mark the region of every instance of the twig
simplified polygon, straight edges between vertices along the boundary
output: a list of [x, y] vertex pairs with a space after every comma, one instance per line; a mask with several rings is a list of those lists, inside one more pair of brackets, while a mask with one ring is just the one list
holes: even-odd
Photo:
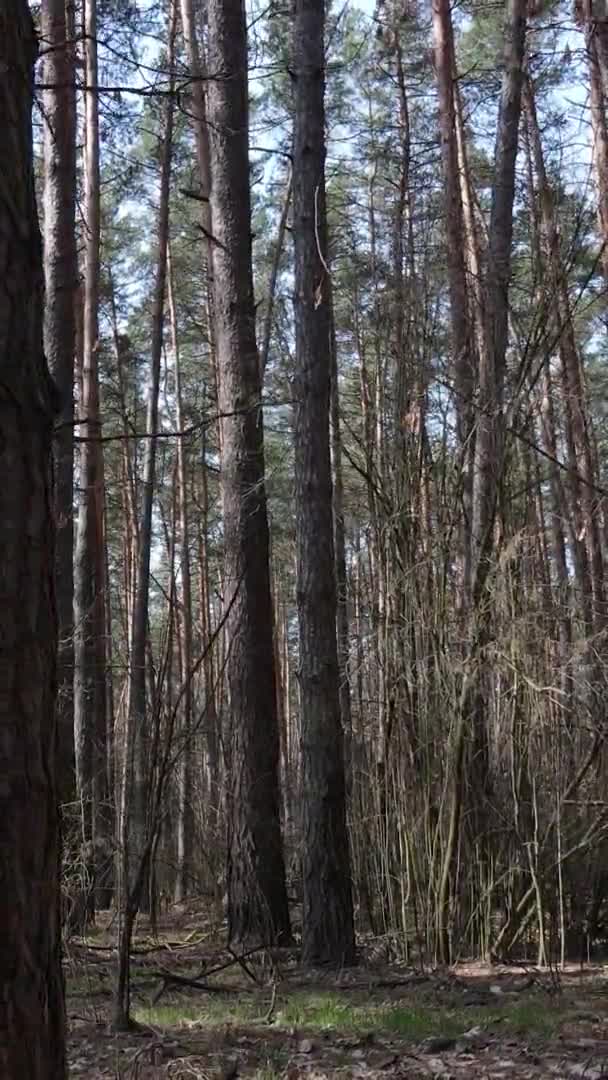
[[243, 953], [240, 958], [236, 957], [232, 950], [229, 950], [234, 958], [229, 961], [224, 962], [206, 971], [206, 976], [218, 973], [231, 967], [238, 962], [244, 960], [266, 948], [264, 945], [260, 945], [249, 950]]
[[255, 973], [248, 966], [245, 962], [244, 956], [238, 956], [231, 947], [228, 947], [228, 951], [244, 972], [256, 985], [259, 985], [259, 981]]
[[161, 995], [169, 985], [181, 986], [199, 990], [206, 993], [215, 994], [232, 994], [242, 992], [242, 988], [223, 985], [217, 986], [213, 986], [196, 978], [191, 978], [179, 975], [159, 969], [150, 973], [154, 976], [162, 979], [164, 984], [159, 992], [155, 995], [154, 1002], [156, 1004]]
[[323, 252], [322, 250], [319, 233], [318, 197], [319, 193], [319, 185], [317, 185], [315, 189], [314, 203], [315, 217], [315, 236], [319, 258], [324, 268], [328, 278], [331, 278], [330, 271]]
[[277, 991], [277, 984], [275, 980], [272, 986], [272, 992], [271, 999], [268, 1010], [262, 1019], [262, 1023], [266, 1024], [270, 1023], [274, 1014], [275, 1007], [276, 1003]]
[[154, 1050], [161, 1049], [162, 1051], [163, 1043], [157, 1034], [156, 1038], [139, 1048], [130, 1058], [127, 1067], [128, 1072], [124, 1075], [128, 1076], [137, 1064], [137, 1062], [147, 1053], [152, 1054]]

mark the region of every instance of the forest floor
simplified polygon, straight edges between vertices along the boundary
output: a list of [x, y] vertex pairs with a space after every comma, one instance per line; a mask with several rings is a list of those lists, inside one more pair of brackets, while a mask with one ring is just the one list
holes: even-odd
[[254, 953], [241, 960], [222, 947], [221, 927], [208, 925], [200, 912], [181, 910], [160, 919], [155, 939], [144, 921], [139, 925], [133, 949], [132, 976], [133, 1015], [139, 1030], [123, 1035], [111, 1034], [108, 1025], [116, 960], [113, 926], [101, 926], [88, 939], [72, 941], [66, 951], [70, 1077], [91, 1080], [238, 1080], [408, 1080], [420, 1077], [501, 1080], [545, 1077], [608, 1080], [608, 965], [571, 966], [558, 973], [529, 966], [490, 967], [482, 964], [461, 964], [448, 971], [426, 971], [387, 961], [387, 942], [365, 942], [359, 966], [339, 972], [301, 970], [295, 949]]

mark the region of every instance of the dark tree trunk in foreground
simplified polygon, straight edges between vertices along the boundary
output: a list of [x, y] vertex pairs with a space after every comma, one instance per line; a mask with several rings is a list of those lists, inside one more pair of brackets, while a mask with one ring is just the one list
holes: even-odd
[[355, 955], [349, 849], [345, 807], [345, 785], [336, 630], [336, 600], [329, 431], [331, 363], [331, 297], [326, 255], [324, 105], [324, 0], [296, 0], [295, 47], [294, 209], [296, 352], [296, 398], [295, 435], [297, 594], [300, 635], [300, 676], [302, 711], [303, 915], [302, 956], [304, 963], [350, 963]]
[[42, 339], [42, 254], [34, 197], [31, 132], [32, 74], [36, 43], [26, 0], [17, 0], [0, 8], [0, 459], [3, 472], [0, 497], [0, 1076], [6, 1080], [61, 1080], [65, 1075], [64, 1008], [60, 948], [58, 811], [55, 782], [56, 736], [55, 708], [57, 639], [53, 587], [53, 551], [51, 445], [54, 396], [44, 357]]
[[208, 104], [211, 155], [211, 209], [213, 238], [213, 297], [222, 435], [222, 488], [226, 568], [225, 602], [230, 608], [228, 624], [230, 650], [228, 663], [232, 727], [230, 747], [228, 885], [229, 935], [233, 941], [253, 937], [269, 940], [289, 937], [290, 930], [279, 816], [279, 736], [276, 704], [272, 609], [269, 568], [269, 536], [264, 478], [264, 458], [259, 361], [256, 341], [252, 270], [248, 135], [247, 48], [244, 0], [210, 0], [208, 11], [209, 35], [209, 70], [223, 74], [209, 83]]
[[74, 407], [75, 295], [77, 284], [77, 261], [75, 235], [76, 156], [72, 50], [70, 29], [67, 25], [65, 0], [45, 0], [42, 6], [42, 42], [45, 50], [44, 83], [52, 88], [44, 91], [44, 247], [45, 293], [44, 344], [49, 366], [61, 396], [59, 424], [55, 440], [56, 595], [59, 633], [58, 702], [59, 747], [58, 774], [59, 795], [62, 802], [72, 801], [74, 794], [73, 670], [73, 546], [74, 534], [73, 505]]

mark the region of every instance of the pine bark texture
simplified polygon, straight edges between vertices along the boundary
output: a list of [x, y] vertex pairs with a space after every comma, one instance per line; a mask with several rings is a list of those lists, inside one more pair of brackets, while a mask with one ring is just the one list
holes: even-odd
[[104, 471], [101, 438], [98, 363], [99, 338], [98, 315], [100, 280], [100, 197], [99, 114], [96, 88], [98, 81], [96, 0], [85, 0], [83, 15], [86, 38], [84, 46], [86, 79], [89, 88], [85, 94], [84, 189], [85, 238], [82, 360], [82, 391], [79, 407], [80, 418], [79, 435], [82, 439], [79, 456], [78, 507], [74, 564], [74, 721], [77, 788], [83, 815], [83, 859], [86, 869], [88, 918], [94, 915], [94, 892], [91, 884], [98, 878], [100, 842], [109, 833], [106, 761], [106, 713], [107, 709], [104, 520]]
[[455, 103], [456, 76], [454, 42], [450, 0], [433, 0], [432, 13], [435, 64], [439, 101], [439, 112], [443, 173], [445, 185], [445, 217], [454, 377], [455, 400], [458, 446], [462, 459], [464, 514], [464, 522], [461, 540], [463, 569], [463, 599], [468, 599], [471, 582], [471, 548], [469, 535], [472, 491], [471, 450], [472, 399], [477, 365], [471, 323], [469, 316], [470, 306], [468, 292], [463, 202], [461, 192], [461, 169], [459, 160]]
[[[192, 587], [188, 493], [188, 455], [183, 439], [179, 439], [177, 447], [180, 570], [181, 580], [181, 609], [177, 617], [182, 687], [180, 691], [183, 695], [181, 713], [181, 758], [177, 768], [178, 811], [176, 825], [177, 864], [176, 869], [175, 902], [181, 902], [192, 887], [194, 876], [193, 847], [195, 825], [192, 810], [194, 741], [192, 737], [193, 693], [192, 659], [193, 655], [192, 626]], [[176, 422], [177, 430], [183, 430], [186, 424], [184, 414], [178, 325], [170, 249], [167, 250], [168, 298], [174, 366]]]
[[608, 27], [604, 19], [594, 18], [592, 0], [583, 0], [579, 18], [584, 23], [585, 43], [588, 65], [592, 131], [593, 135], [593, 157], [596, 179], [598, 199], [598, 224], [603, 245], [602, 254], [602, 263], [604, 274], [608, 278], [608, 133], [607, 118], [608, 94]]
[[264, 477], [264, 456], [259, 359], [256, 341], [252, 269], [250, 190], [249, 185], [246, 11], [242, 0], [210, 0], [208, 7], [209, 45], [208, 66], [215, 76], [207, 88], [211, 159], [211, 214], [213, 237], [213, 298], [221, 422], [221, 483], [224, 517], [225, 569], [225, 602], [230, 608], [228, 620], [229, 649], [228, 672], [231, 702], [230, 771], [228, 798], [228, 934], [233, 941], [257, 936], [264, 940], [288, 938], [290, 930], [279, 814], [279, 735], [276, 702], [272, 608], [269, 567], [269, 535]]
[[[129, 726], [129, 753], [134, 753], [133, 779], [134, 783], [132, 815], [124, 824], [132, 830], [134, 862], [130, 869], [132, 877], [137, 875], [137, 862], [146, 850], [149, 834], [148, 810], [151, 772], [154, 763], [148, 760], [152, 729], [150, 718], [153, 700], [148, 700], [146, 681], [149, 617], [150, 573], [153, 538], [153, 510], [156, 482], [157, 439], [161, 369], [163, 346], [169, 229], [169, 202], [172, 160], [174, 112], [172, 96], [167, 99], [161, 148], [160, 181], [155, 275], [151, 309], [149, 387], [146, 414], [146, 438], [143, 453], [141, 508], [138, 532], [138, 551], [130, 650], [130, 664], [128, 692]], [[169, 66], [172, 71], [175, 31], [175, 11], [170, 16]]]
[[496, 136], [495, 167], [487, 258], [487, 278], [485, 291], [487, 350], [480, 358], [477, 430], [473, 484], [473, 506], [472, 537], [473, 543], [472, 590], [474, 602], [478, 600], [486, 583], [494, 541], [494, 529], [498, 492], [504, 459], [503, 402], [508, 330], [509, 290], [513, 225], [513, 208], [515, 188], [515, 168], [521, 107], [527, 8], [527, 0], [508, 0], [505, 17], [504, 68]]
[[[471, 598], [472, 604], [468, 666], [461, 684], [457, 718], [451, 745], [451, 791], [449, 819], [438, 893], [438, 938], [442, 963], [451, 961], [449, 898], [453, 875], [458, 873], [456, 858], [463, 818], [476, 837], [480, 851], [484, 846], [490, 782], [487, 719], [488, 710], [483, 679], [484, 650], [491, 635], [492, 605], [487, 603], [486, 586], [496, 552], [495, 527], [499, 487], [504, 469], [504, 428], [503, 403], [507, 345], [516, 160], [522, 100], [523, 69], [527, 19], [527, 0], [508, 0], [505, 13], [504, 62], [495, 149], [495, 166], [484, 295], [486, 312], [485, 349], [480, 355], [473, 485]], [[483, 852], [480, 857], [482, 873], [486, 872]]]
[[3, 1080], [61, 1080], [65, 1077], [64, 1009], [60, 948], [59, 835], [56, 790], [56, 620], [53, 581], [54, 544], [51, 469], [51, 438], [55, 399], [43, 352], [43, 280], [41, 244], [35, 205], [31, 130], [35, 33], [25, 0], [0, 8], [0, 457], [3, 473], [0, 495], [0, 1071]]
[[551, 305], [559, 332], [558, 343], [562, 378], [564, 415], [566, 420], [566, 441], [569, 457], [572, 504], [578, 511], [577, 536], [584, 536], [586, 555], [582, 586], [592, 602], [597, 631], [601, 633], [606, 622], [604, 567], [596, 491], [596, 480], [592, 449], [592, 433], [587, 406], [583, 370], [577, 342], [566, 275], [564, 271], [558, 222], [555, 210], [555, 198], [547, 175], [532, 82], [527, 76], [524, 85], [524, 100], [532, 159], [534, 163], [539, 196], [543, 240], [546, 251], [546, 265], [551, 286]]
[[60, 748], [58, 782], [62, 802], [72, 801], [74, 791], [73, 668], [73, 555], [74, 527], [73, 512], [74, 404], [75, 298], [78, 274], [75, 234], [76, 156], [72, 50], [64, 0], [44, 0], [41, 12], [41, 34], [45, 55], [43, 77], [46, 88], [44, 94], [44, 254], [45, 288], [44, 343], [48, 363], [61, 397], [58, 429], [55, 438], [56, 593], [59, 630], [58, 715]]
[[297, 598], [300, 638], [300, 677], [302, 720], [303, 927], [302, 954], [303, 963], [351, 963], [355, 955], [349, 845], [346, 826], [344, 757], [339, 695], [339, 676], [336, 629], [337, 607], [334, 550], [329, 426], [331, 369], [331, 298], [327, 259], [327, 235], [325, 209], [324, 0], [296, 0], [294, 33], [295, 99], [293, 196], [294, 212], [296, 358], [295, 460], [296, 502]]

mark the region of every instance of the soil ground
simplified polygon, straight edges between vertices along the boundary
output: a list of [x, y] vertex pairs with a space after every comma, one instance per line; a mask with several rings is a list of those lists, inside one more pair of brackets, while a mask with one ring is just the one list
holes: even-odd
[[303, 971], [296, 950], [256, 951], [241, 961], [222, 946], [221, 927], [207, 923], [202, 912], [180, 910], [161, 919], [155, 939], [142, 921], [134, 943], [132, 968], [133, 1014], [139, 1029], [124, 1035], [111, 1034], [108, 1025], [115, 968], [114, 927], [102, 926], [87, 939], [70, 942], [66, 959], [71, 1078], [127, 1080], [322, 1080], [394, 1080], [426, 1077], [501, 1080], [545, 1077], [608, 1080], [608, 966], [571, 966], [560, 972], [525, 965], [502, 967], [463, 963], [450, 970], [426, 971], [389, 961], [390, 943], [374, 941], [363, 944], [361, 963], [355, 968], [339, 971]]

